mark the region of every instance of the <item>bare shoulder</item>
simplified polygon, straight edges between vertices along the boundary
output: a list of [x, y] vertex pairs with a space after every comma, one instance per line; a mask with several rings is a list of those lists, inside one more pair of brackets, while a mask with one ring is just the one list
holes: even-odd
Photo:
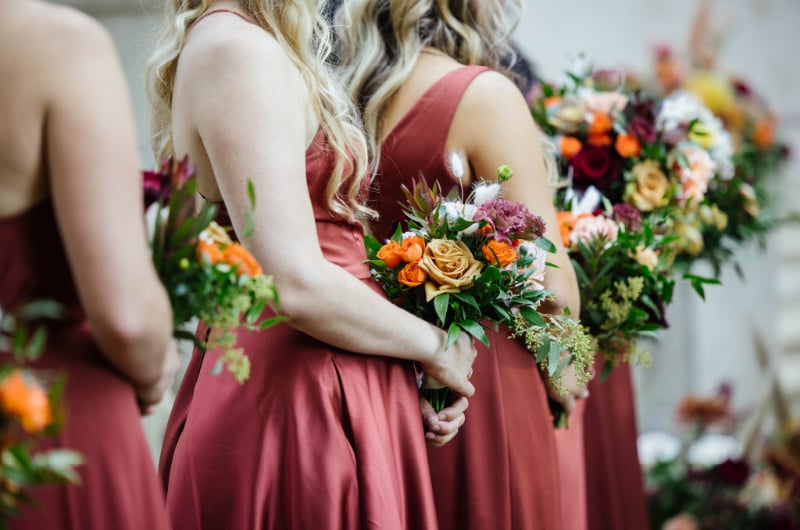
[[55, 60], [62, 61], [71, 56], [78, 60], [115, 53], [113, 41], [107, 30], [96, 20], [72, 7], [57, 5], [35, 1], [30, 3], [30, 11], [31, 21], [28, 31], [29, 38], [35, 41], [36, 47]]
[[276, 78], [293, 73], [299, 74], [285, 51], [272, 35], [260, 27], [242, 20], [235, 16], [224, 14], [219, 14], [204, 19], [196, 26], [191, 29], [181, 54], [179, 65], [183, 75], [199, 80], [224, 76], [236, 76], [233, 78], [247, 78], [256, 75], [269, 75]]
[[471, 114], [483, 115], [490, 113], [495, 116], [499, 114], [519, 114], [521, 110], [524, 113], [527, 108], [527, 104], [521, 92], [513, 82], [501, 73], [491, 70], [478, 75], [471, 83], [463, 95], [460, 107]]

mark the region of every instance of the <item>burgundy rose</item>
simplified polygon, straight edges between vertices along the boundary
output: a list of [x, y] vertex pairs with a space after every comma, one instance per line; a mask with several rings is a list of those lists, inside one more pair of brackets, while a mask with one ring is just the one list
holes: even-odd
[[631, 205], [626, 203], [618, 203], [613, 206], [612, 218], [616, 221], [623, 224], [627, 230], [635, 232], [640, 230], [642, 225], [641, 220], [641, 214], [638, 209]]
[[718, 478], [726, 483], [736, 487], [742, 487], [748, 480], [750, 473], [750, 468], [746, 461], [742, 460], [736, 460], [728, 459], [723, 462], [714, 468], [714, 473]]
[[656, 131], [653, 122], [642, 116], [635, 116], [628, 126], [628, 132], [639, 140], [643, 144], [656, 142]]
[[158, 171], [143, 171], [143, 186], [145, 206], [146, 208], [163, 197], [169, 198], [169, 190], [178, 188], [184, 185], [188, 179], [192, 178], [195, 174], [195, 168], [189, 163], [188, 154], [179, 162], [171, 158], [164, 158], [161, 163]]
[[592, 185], [603, 191], [619, 178], [621, 173], [621, 161], [617, 154], [611, 149], [586, 144], [572, 159], [573, 171], [573, 182], [575, 187], [580, 190], [585, 189]]
[[154, 171], [143, 171], [143, 184], [145, 208], [158, 201], [164, 188], [165, 176], [163, 173]]

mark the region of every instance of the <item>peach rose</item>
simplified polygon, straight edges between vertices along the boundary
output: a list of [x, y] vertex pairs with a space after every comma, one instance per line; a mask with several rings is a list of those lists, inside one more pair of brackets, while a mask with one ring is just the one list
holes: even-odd
[[419, 261], [409, 263], [398, 273], [398, 281], [404, 285], [411, 287], [416, 287], [422, 284], [427, 278], [427, 274], [419, 266]]
[[517, 255], [515, 250], [510, 246], [503, 242], [495, 240], [490, 240], [487, 244], [483, 246], [482, 251], [484, 257], [489, 263], [503, 267], [510, 265], [517, 260]]
[[716, 169], [716, 165], [707, 150], [691, 145], [686, 145], [680, 150], [688, 163], [688, 167], [675, 163], [676, 170], [681, 182], [681, 187], [680, 198], [684, 201], [691, 200], [696, 203], [702, 201], [708, 188], [708, 184], [713, 176]]
[[404, 239], [403, 240], [401, 245], [400, 254], [403, 260], [407, 263], [414, 263], [420, 260], [425, 246], [425, 240], [419, 236], [412, 236]]
[[658, 254], [654, 250], [643, 245], [639, 245], [636, 249], [636, 251], [633, 257], [635, 261], [641, 265], [646, 266], [649, 270], [654, 270], [658, 264]]
[[456, 293], [472, 286], [474, 277], [481, 272], [483, 265], [475, 259], [468, 247], [461, 241], [456, 241], [436, 239], [429, 242], [419, 263], [419, 267], [428, 274], [430, 281], [425, 282], [426, 301], [430, 301], [438, 295], [445, 293]]
[[635, 179], [635, 183], [630, 183], [626, 188], [625, 197], [625, 201], [644, 212], [650, 211], [660, 206], [665, 206], [668, 202], [667, 194], [669, 182], [667, 178], [656, 161], [652, 160], [646, 160], [635, 165], [632, 169], [632, 173]]

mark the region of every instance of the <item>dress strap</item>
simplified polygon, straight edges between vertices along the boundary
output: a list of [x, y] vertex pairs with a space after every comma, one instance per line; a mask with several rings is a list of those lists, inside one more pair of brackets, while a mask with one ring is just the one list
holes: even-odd
[[244, 15], [236, 11], [230, 9], [221, 8], [208, 11], [202, 15], [194, 21], [194, 25], [198, 24], [202, 20], [207, 17], [214, 14], [221, 13], [225, 13], [232, 14], [239, 17], [246, 22], [252, 24], [256, 24], [251, 19]]

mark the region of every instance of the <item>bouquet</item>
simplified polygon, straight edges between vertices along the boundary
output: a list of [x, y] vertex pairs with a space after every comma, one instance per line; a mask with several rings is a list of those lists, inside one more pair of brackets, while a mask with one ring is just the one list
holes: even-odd
[[[464, 331], [488, 346], [489, 342], [484, 327], [504, 325], [518, 335], [525, 335], [538, 361], [557, 382], [567, 363], [585, 363], [588, 344], [579, 324], [563, 316], [544, 317], [536, 308], [554, 293], [543, 288], [547, 252], [556, 250], [554, 245], [544, 237], [545, 223], [522, 204], [499, 199], [501, 183], [512, 176], [508, 165], [498, 168], [498, 183], [479, 182], [465, 199], [457, 188], [446, 196], [441, 195], [437, 184], [430, 188], [423, 180], [416, 181], [411, 190], [404, 188], [407, 201], [404, 211], [407, 219], [405, 232], [400, 225], [391, 240], [384, 244], [369, 235], [365, 240], [373, 275], [392, 301], [421, 318], [448, 331], [447, 348]], [[423, 393], [438, 411], [445, 405], [446, 393], [437, 382], [423, 379]], [[565, 344], [573, 348], [572, 356], [561, 356]], [[552, 327], [557, 338], [552, 338], [547, 331]]]
[[48, 383], [37, 373], [25, 367], [25, 363], [39, 358], [46, 340], [45, 326], [38, 327], [31, 332], [26, 323], [44, 318], [56, 318], [60, 313], [57, 304], [41, 301], [28, 304], [13, 313], [0, 312], [0, 399], [0, 529], [7, 528], [7, 519], [16, 516], [22, 503], [33, 503], [28, 490], [33, 487], [70, 482], [77, 483], [80, 477], [74, 469], [83, 462], [79, 453], [65, 449], [36, 450], [38, 439], [55, 436], [63, 423], [60, 401], [65, 382], [65, 377], [57, 377]]
[[[220, 373], [225, 367], [240, 384], [249, 377], [250, 363], [242, 348], [235, 348], [236, 336], [234, 331], [239, 325], [251, 330], [263, 329], [284, 320], [281, 316], [261, 319], [262, 312], [268, 304], [278, 304], [278, 297], [271, 276], [265, 275], [259, 264], [244, 246], [232, 240], [225, 229], [214, 221], [218, 211], [214, 204], [204, 203], [195, 213], [196, 182], [187, 158], [179, 162], [165, 159], [159, 172], [145, 172], [145, 197], [153, 263], [171, 301], [176, 338], [192, 340], [198, 347], [205, 349], [208, 345], [182, 327], [193, 319], [200, 319], [216, 332], [212, 336], [213, 345], [224, 350], [213, 372]], [[248, 189], [252, 208], [256, 204], [253, 189], [251, 184]]]
[[708, 202], [716, 205], [720, 211], [718, 229], [702, 231], [703, 241], [702, 257], [707, 258], [717, 272], [723, 262], [732, 261], [734, 249], [729, 243], [742, 244], [756, 238], [763, 246], [765, 234], [781, 221], [770, 213], [772, 195], [777, 184], [776, 177], [790, 155], [788, 146], [777, 138], [778, 119], [764, 99], [743, 78], [713, 66], [713, 61], [694, 68], [680, 65], [669, 47], [659, 47], [656, 51], [656, 70], [654, 91], [666, 94], [667, 98], [690, 99], [702, 102], [707, 113], [724, 126], [730, 137], [730, 156], [733, 170], [729, 178], [711, 185], [707, 194]]
[[[606, 360], [605, 373], [620, 362], [634, 360], [647, 362], [647, 355], [637, 351], [634, 340], [667, 326], [664, 311], [671, 299], [675, 283], [668, 273], [677, 256], [697, 254], [702, 247], [702, 238], [694, 223], [715, 227], [721, 212], [704, 198], [712, 181], [726, 178], [732, 170], [718, 122], [698, 111], [688, 119], [683, 119], [691, 113], [678, 101], [659, 101], [640, 92], [625, 93], [620, 72], [595, 69], [581, 57], [572, 67], [561, 86], [543, 85], [541, 93], [532, 103], [532, 116], [556, 146], [558, 173], [556, 200], [563, 243], [570, 252], [578, 278], [582, 301], [581, 320], [595, 336]], [[688, 274], [684, 275], [702, 297], [704, 284], [718, 281]]]

